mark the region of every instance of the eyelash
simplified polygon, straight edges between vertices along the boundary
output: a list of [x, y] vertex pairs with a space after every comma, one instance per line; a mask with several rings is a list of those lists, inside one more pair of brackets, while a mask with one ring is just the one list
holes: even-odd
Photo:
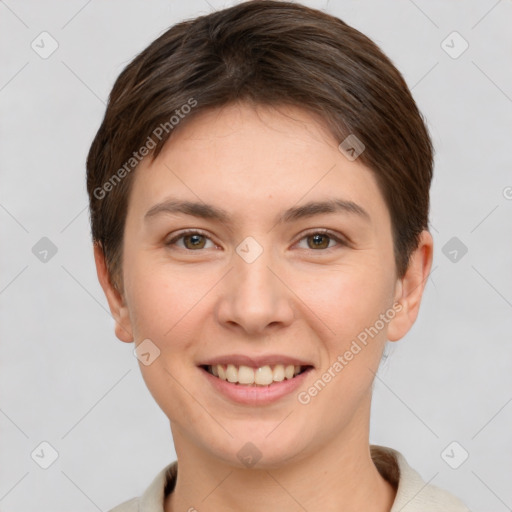
[[[316, 234], [327, 235], [331, 239], [337, 242], [338, 246], [345, 247], [349, 245], [348, 242], [331, 231], [326, 229], [317, 229], [306, 233], [295, 243], [297, 243], [308, 237]], [[188, 235], [192, 235], [196, 234], [204, 237], [213, 242], [209, 236], [205, 232], [195, 229], [197, 230], [190, 230], [184, 231], [180, 233], [164, 244], [169, 247], [175, 245], [175, 242]], [[315, 252], [330, 252], [331, 250], [336, 248], [336, 246], [317, 250], [313, 249], [306, 249]], [[196, 251], [185, 248], [179, 248], [189, 252], [200, 252], [201, 248]]]

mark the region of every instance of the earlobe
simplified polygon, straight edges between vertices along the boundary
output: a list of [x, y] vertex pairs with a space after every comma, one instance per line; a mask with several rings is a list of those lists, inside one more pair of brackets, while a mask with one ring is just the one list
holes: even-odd
[[389, 341], [396, 341], [400, 339], [410, 330], [418, 315], [423, 292], [431, 270], [433, 254], [433, 240], [431, 234], [425, 230], [421, 234], [417, 249], [411, 255], [407, 270], [403, 278], [398, 281], [396, 290], [395, 301], [401, 305], [401, 309], [389, 324], [387, 333]]
[[100, 243], [94, 242], [94, 255], [98, 279], [107, 299], [111, 313], [115, 321], [115, 333], [117, 338], [121, 341], [129, 343], [134, 341], [128, 309], [123, 296], [112, 283], [107, 267], [103, 250]]

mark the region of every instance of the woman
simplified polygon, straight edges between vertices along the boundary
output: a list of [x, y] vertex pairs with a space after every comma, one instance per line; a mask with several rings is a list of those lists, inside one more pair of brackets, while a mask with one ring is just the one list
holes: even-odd
[[87, 178], [96, 264], [99, 278], [116, 322], [116, 336], [126, 343], [134, 342], [144, 381], [169, 420], [178, 460], [162, 470], [144, 494], [113, 509], [118, 512], [338, 510], [393, 511], [464, 511], [468, 508], [447, 492], [425, 483], [397, 450], [368, 444], [372, 385], [386, 342], [400, 340], [415, 322], [432, 261], [433, 240], [428, 230], [429, 195], [434, 152], [424, 121], [400, 73], [372, 41], [337, 18], [296, 3], [255, 0], [174, 25], [127, 65], [114, 85], [104, 119], [87, 156]]

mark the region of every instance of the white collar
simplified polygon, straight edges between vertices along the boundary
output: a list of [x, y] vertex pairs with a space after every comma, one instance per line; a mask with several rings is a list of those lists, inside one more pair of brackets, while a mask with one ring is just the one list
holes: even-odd
[[[402, 454], [394, 449], [377, 445], [371, 445], [371, 456], [381, 475], [393, 484], [398, 483], [396, 497], [390, 512], [469, 512], [468, 508], [457, 498], [445, 491], [424, 481], [417, 471], [411, 468]], [[160, 471], [140, 498], [135, 498], [114, 508], [109, 512], [164, 512], [164, 502], [166, 495], [173, 491], [176, 482], [177, 468], [177, 461], [174, 461]]]

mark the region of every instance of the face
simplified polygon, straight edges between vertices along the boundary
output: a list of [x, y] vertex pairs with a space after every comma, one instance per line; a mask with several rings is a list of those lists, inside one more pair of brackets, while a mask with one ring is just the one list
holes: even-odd
[[135, 173], [125, 227], [123, 253], [123, 298], [117, 305], [109, 299], [118, 323], [117, 337], [140, 346], [147, 364], [139, 364], [148, 389], [170, 420], [174, 436], [207, 456], [240, 466], [244, 450], [261, 454], [261, 467], [270, 467], [307, 456], [330, 443], [347, 442], [368, 429], [371, 386], [387, 339], [398, 339], [410, 328], [415, 311], [402, 303], [404, 282], [396, 276], [390, 215], [372, 172], [357, 160], [351, 161], [340, 152], [337, 142], [319, 120], [298, 108], [273, 108], [240, 104], [201, 113], [175, 132], [155, 161], [143, 161]]

